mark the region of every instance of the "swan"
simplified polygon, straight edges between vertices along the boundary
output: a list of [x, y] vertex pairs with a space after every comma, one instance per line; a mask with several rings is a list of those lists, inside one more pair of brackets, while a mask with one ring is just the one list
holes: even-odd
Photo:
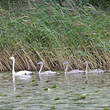
[[86, 62], [84, 63], [86, 66], [85, 72], [86, 78], [86, 83], [88, 80], [88, 73], [92, 73], [93, 75], [93, 73], [98, 74], [102, 74], [106, 71], [100, 69], [96, 69], [88, 71], [88, 61], [84, 61]]
[[41, 66], [39, 71], [39, 75], [42, 75], [40, 74], [45, 75], [56, 75], [58, 73], [50, 70], [51, 71], [47, 71], [41, 72], [44, 65], [45, 64], [41, 61], [37, 63], [38, 64], [42, 65]]
[[67, 61], [63, 63], [66, 64], [65, 73], [66, 74], [74, 74], [81, 73], [85, 73], [83, 72], [85, 71], [76, 69], [71, 71], [66, 71], [68, 70], [69, 62]]
[[15, 72], [14, 65], [15, 67], [15, 58], [13, 57], [8, 58], [11, 59], [13, 63], [12, 68], [12, 74], [15, 76], [21, 76], [19, 77], [24, 76], [22, 77], [28, 76], [33, 74], [33, 72], [32, 71], [22, 70], [24, 71]]
[[98, 74], [106, 72], [105, 71], [101, 69], [96, 69], [88, 71], [88, 61], [85, 61], [86, 67], [85, 73], [93, 73]]

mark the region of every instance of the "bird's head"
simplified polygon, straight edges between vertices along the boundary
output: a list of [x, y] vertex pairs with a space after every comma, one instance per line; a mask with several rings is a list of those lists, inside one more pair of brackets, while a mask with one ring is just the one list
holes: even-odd
[[84, 64], [88, 65], [88, 61], [85, 61]]
[[66, 65], [70, 63], [67, 61], [66, 61], [62, 64], [66, 64]]
[[42, 66], [43, 62], [41, 61], [36, 64], [41, 64]]
[[9, 57], [9, 59], [14, 60], [16, 59], [12, 56], [13, 57]]

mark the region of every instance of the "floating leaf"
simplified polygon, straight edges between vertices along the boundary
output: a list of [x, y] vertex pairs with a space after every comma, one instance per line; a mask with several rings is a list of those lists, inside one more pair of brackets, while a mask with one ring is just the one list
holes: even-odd
[[32, 82], [35, 82], [37, 80], [32, 80]]
[[45, 91], [49, 90], [47, 89], [49, 88], [44, 88]]
[[56, 88], [56, 85], [54, 85], [50, 88]]
[[110, 108], [106, 107], [102, 110], [110, 110]]
[[31, 86], [38, 86], [40, 84], [34, 84]]
[[61, 100], [59, 99], [61, 98], [57, 97], [53, 100]]
[[87, 88], [84, 87], [81, 89], [85, 90]]
[[16, 97], [21, 97], [21, 95], [16, 95]]
[[80, 94], [78, 93], [75, 95], [79, 96], [75, 99], [73, 100], [78, 100], [85, 99], [87, 95], [88, 94]]
[[88, 94], [82, 94], [80, 97], [80, 99], [85, 99], [87, 95]]
[[100, 91], [97, 90], [94, 92], [98, 93]]
[[3, 96], [2, 92], [1, 94], [0, 92], [0, 96]]
[[55, 108], [55, 106], [51, 106], [50, 109], [50, 110], [54, 110]]
[[48, 83], [50, 81], [46, 80], [48, 81], [44, 81]]

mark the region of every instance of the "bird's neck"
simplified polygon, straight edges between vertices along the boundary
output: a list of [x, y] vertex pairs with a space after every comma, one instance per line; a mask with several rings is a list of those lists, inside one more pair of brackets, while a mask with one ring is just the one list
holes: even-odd
[[14, 70], [15, 60], [13, 60], [12, 70], [12, 74], [15, 74], [15, 68]]
[[86, 64], [86, 69], [85, 71], [87, 74], [88, 70], [88, 64]]
[[39, 71], [39, 75], [41, 73], [43, 66], [43, 64], [42, 64]]
[[87, 62], [86, 67], [85, 73], [86, 77], [86, 81], [88, 81], [88, 64]]
[[65, 73], [66, 75], [68, 68], [69, 64], [66, 64]]

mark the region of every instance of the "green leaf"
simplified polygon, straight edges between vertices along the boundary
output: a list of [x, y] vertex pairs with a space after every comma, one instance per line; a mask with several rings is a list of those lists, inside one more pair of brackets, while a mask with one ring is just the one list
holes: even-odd
[[61, 100], [59, 99], [61, 98], [57, 97], [53, 100]]
[[54, 85], [50, 88], [56, 88], [58, 86]]

